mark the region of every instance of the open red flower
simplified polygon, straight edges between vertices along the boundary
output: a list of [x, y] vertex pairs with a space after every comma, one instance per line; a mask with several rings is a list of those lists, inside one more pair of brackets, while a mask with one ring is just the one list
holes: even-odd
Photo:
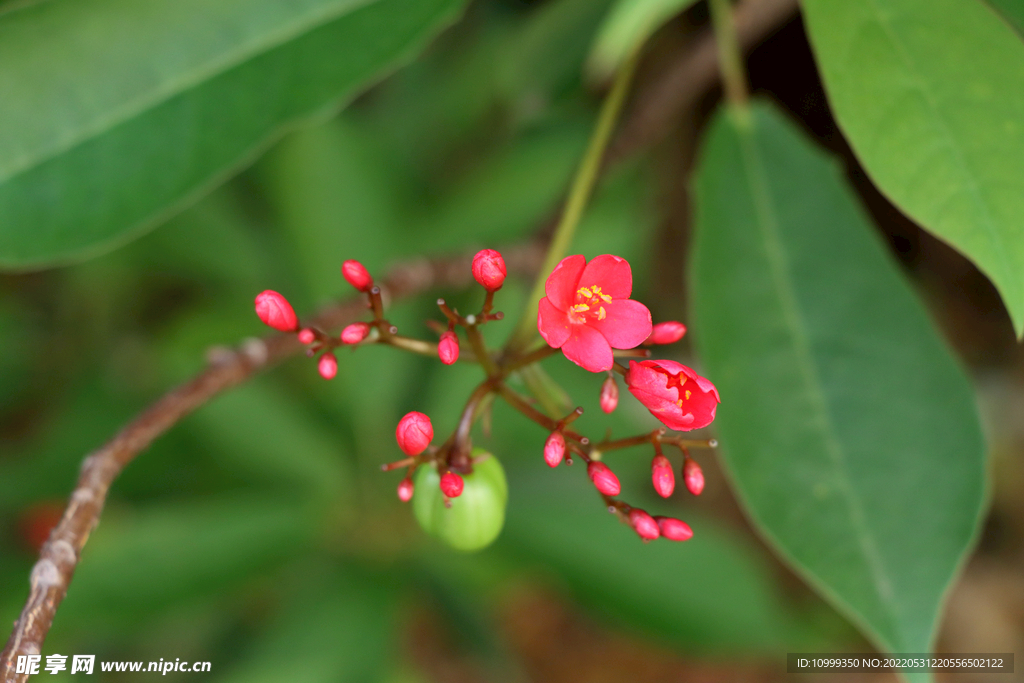
[[592, 372], [602, 372], [611, 368], [613, 363], [612, 348], [625, 349], [634, 348], [646, 340], [653, 330], [650, 311], [641, 303], [631, 300], [632, 278], [630, 266], [626, 260], [612, 255], [597, 256], [588, 263], [582, 254], [562, 259], [547, 279], [545, 288], [546, 296], [539, 301], [538, 328], [541, 335], [550, 346], [562, 349], [566, 358]]
[[631, 361], [626, 382], [631, 393], [656, 417], [672, 430], [687, 431], [704, 427], [713, 421], [720, 398], [717, 390], [709, 380], [698, 375], [694, 370], [677, 362], [665, 360], [646, 360], [639, 362]]

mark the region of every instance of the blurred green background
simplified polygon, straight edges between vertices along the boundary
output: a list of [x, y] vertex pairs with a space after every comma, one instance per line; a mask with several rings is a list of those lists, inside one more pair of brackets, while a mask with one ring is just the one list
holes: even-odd
[[[610, 455], [632, 501], [687, 520], [697, 533], [687, 544], [644, 544], [603, 510], [578, 466], [549, 471], [540, 458], [545, 433], [497, 402], [491, 435], [476, 439], [501, 459], [511, 479], [508, 522], [497, 544], [476, 556], [457, 553], [424, 536], [394, 493], [400, 474], [381, 474], [379, 464], [399, 458], [393, 425], [409, 409], [429, 413], [439, 435], [450, 431], [479, 371], [467, 363], [448, 367], [384, 347], [339, 354], [339, 376], [325, 383], [307, 358], [297, 358], [220, 397], [177, 425], [130, 465], [115, 484], [43, 652], [97, 655], [97, 660], [200, 660], [213, 662], [204, 679], [223, 681], [575, 681], [776, 680], [788, 651], [865, 650], [861, 637], [776, 560], [748, 528], [713, 457], [697, 454], [709, 480], [705, 495], [655, 503], [644, 448]], [[342, 113], [287, 136], [246, 171], [148, 235], [119, 250], [79, 265], [0, 278], [0, 622], [11, 623], [20, 611], [38, 544], [72, 487], [82, 459], [153, 399], [201, 369], [207, 348], [265, 332], [252, 311], [252, 296], [267, 287], [285, 293], [301, 314], [350, 294], [338, 271], [342, 259], [358, 258], [375, 273], [403, 258], [517, 244], [530, 238], [556, 211], [596, 115], [601, 90], [582, 80], [582, 65], [608, 0], [478, 1], [422, 55], [365, 94]], [[622, 255], [632, 262], [636, 292], [658, 319], [686, 319], [681, 271], [688, 227], [685, 176], [696, 135], [716, 96], [713, 92], [655, 150], [609, 169], [579, 231], [572, 253]], [[1022, 400], [1021, 356], [994, 291], [968, 263], [902, 219], [861, 177], [858, 186], [875, 218], [995, 405]], [[989, 410], [1001, 479], [989, 528], [968, 577], [972, 594], [956, 621], [1003, 624], [999, 643], [1021, 643], [1021, 614], [991, 617], [1009, 577], [1020, 576], [1020, 418]], [[750, 57], [754, 87], [776, 98], [832, 149], [849, 157], [830, 120], [798, 20]], [[601, 377], [580, 371], [557, 356], [544, 365], [586, 410], [580, 429], [622, 435], [655, 427], [655, 420], [627, 396], [611, 419], [597, 410]], [[468, 310], [481, 298], [476, 291], [431, 292], [396, 304], [387, 314], [406, 334], [425, 337], [439, 295]], [[653, 52], [668, 54], [704, 15], [700, 6], [661, 31]], [[514, 319], [530, 283], [512, 278], [495, 302]], [[512, 329], [509, 320], [486, 328], [495, 343]], [[942, 642], [956, 648], [967, 638], [947, 625]], [[131, 674], [93, 674], [98, 680], [131, 678]]]

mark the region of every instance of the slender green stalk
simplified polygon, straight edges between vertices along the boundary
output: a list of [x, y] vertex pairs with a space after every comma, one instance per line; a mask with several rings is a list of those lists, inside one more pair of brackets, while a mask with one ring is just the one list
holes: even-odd
[[746, 109], [749, 98], [749, 90], [744, 61], [737, 37], [733, 12], [729, 0], [709, 0], [709, 4], [726, 98], [729, 103], [742, 110]]
[[519, 351], [528, 346], [535, 333], [538, 302], [543, 297], [546, 278], [564, 256], [570, 245], [575, 231], [592, 192], [601, 167], [603, 156], [626, 98], [638, 59], [639, 49], [619, 68], [611, 89], [604, 101], [586, 151], [577, 171], [545, 259], [516, 330], [507, 345], [507, 350], [513, 352]]

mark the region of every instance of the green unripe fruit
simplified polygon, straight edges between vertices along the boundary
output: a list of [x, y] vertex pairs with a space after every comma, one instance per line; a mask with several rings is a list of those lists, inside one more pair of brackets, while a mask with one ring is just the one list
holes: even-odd
[[503, 527], [507, 498], [507, 483], [504, 471], [499, 461], [481, 449], [474, 449], [472, 454], [475, 459], [485, 455], [490, 456], [474, 464], [472, 474], [463, 475], [464, 489], [459, 497], [451, 499], [451, 508], [445, 508], [444, 496], [439, 487], [440, 476], [435, 466], [427, 465], [418, 468], [415, 475], [415, 494], [412, 501], [414, 515], [425, 532], [437, 537], [456, 549], [470, 551], [482, 549], [494, 541]]

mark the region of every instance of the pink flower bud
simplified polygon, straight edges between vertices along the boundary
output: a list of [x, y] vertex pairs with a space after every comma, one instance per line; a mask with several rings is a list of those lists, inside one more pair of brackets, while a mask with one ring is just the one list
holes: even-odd
[[610, 496], [614, 496], [620, 493], [621, 487], [618, 479], [614, 473], [603, 463], [596, 461], [591, 461], [588, 465], [588, 475], [592, 480], [597, 490], [603, 494]]
[[654, 325], [651, 334], [644, 343], [648, 345], [658, 344], [659, 345], [676, 343], [686, 334], [686, 326], [677, 321], [669, 321]]
[[398, 498], [403, 502], [409, 502], [413, 496], [414, 490], [414, 484], [411, 478], [407, 476], [399, 484], [397, 490]]
[[371, 328], [368, 323], [355, 323], [347, 326], [343, 329], [340, 336], [341, 340], [344, 344], [357, 344], [367, 337]]
[[449, 365], [453, 364], [458, 360], [460, 350], [458, 336], [452, 331], [446, 331], [441, 336], [438, 346], [438, 355], [442, 363]]
[[343, 276], [348, 283], [356, 289], [363, 292], [368, 292], [373, 286], [373, 279], [363, 265], [358, 260], [347, 260], [342, 264], [341, 271]]
[[332, 379], [336, 376], [338, 367], [337, 359], [333, 353], [327, 352], [320, 357], [318, 364], [318, 369], [319, 373], [324, 379], [328, 380]]
[[271, 290], [265, 290], [255, 297], [255, 311], [263, 323], [282, 332], [292, 332], [298, 330], [298, 320], [292, 307], [283, 295]]
[[629, 513], [629, 519], [630, 523], [638, 535], [645, 540], [653, 540], [658, 538], [661, 534], [659, 526], [653, 518], [646, 512], [640, 509], [634, 508]]
[[685, 541], [689, 539], [694, 535], [689, 525], [682, 521], [674, 518], [658, 516], [653, 519], [655, 519], [663, 537], [675, 541]]
[[464, 481], [462, 477], [455, 473], [448, 471], [440, 478], [440, 488], [444, 495], [450, 498], [456, 498], [462, 494], [464, 486]]
[[311, 344], [316, 340], [316, 336], [313, 330], [309, 328], [305, 328], [300, 330], [298, 334], [298, 338], [299, 342], [305, 345]]
[[472, 272], [476, 281], [490, 292], [496, 291], [502, 287], [506, 274], [506, 265], [500, 253], [491, 249], [483, 249], [475, 255], [472, 265]]
[[669, 460], [663, 455], [656, 455], [652, 461], [652, 481], [654, 489], [661, 497], [666, 498], [670, 497], [674, 491], [675, 479], [673, 469]]
[[691, 458], [687, 457], [684, 461], [683, 468], [683, 473], [684, 481], [688, 490], [694, 495], [700, 495], [704, 487], [704, 475], [699, 465]]
[[566, 446], [564, 437], [561, 432], [555, 431], [550, 434], [545, 443], [544, 450], [544, 458], [546, 463], [551, 467], [556, 467], [562, 462], [564, 455]]
[[416, 456], [423, 452], [433, 439], [433, 430], [431, 422], [428, 416], [419, 412], [413, 411], [406, 414], [400, 421], [396, 429], [396, 439], [403, 452], [409, 456]]
[[617, 406], [619, 394], [617, 384], [614, 378], [609, 376], [602, 385], [600, 396], [600, 406], [604, 413], [609, 414], [614, 411]]

